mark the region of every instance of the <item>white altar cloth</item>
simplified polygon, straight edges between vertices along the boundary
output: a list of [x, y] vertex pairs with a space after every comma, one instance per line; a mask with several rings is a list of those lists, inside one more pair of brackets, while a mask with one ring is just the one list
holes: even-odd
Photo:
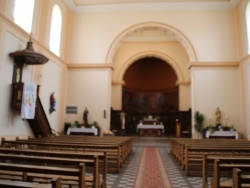
[[95, 128], [89, 128], [81, 127], [79, 128], [68, 128], [67, 133], [67, 135], [70, 135], [72, 133], [93, 133], [96, 137], [98, 134], [98, 129], [94, 127]]
[[138, 124], [137, 127], [137, 133], [139, 129], [162, 129], [163, 134], [164, 132], [164, 125], [150, 125], [142, 124]]
[[217, 137], [230, 137], [235, 136], [235, 139], [238, 139], [239, 138], [238, 133], [237, 131], [216, 131], [212, 133], [211, 131], [206, 131], [206, 138], [209, 138], [210, 136]]

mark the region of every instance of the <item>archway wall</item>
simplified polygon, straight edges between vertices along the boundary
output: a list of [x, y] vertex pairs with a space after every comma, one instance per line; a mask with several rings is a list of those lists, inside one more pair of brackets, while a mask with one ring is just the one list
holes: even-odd
[[[72, 18], [72, 27], [71, 40], [68, 47], [69, 59], [68, 63], [80, 64], [85, 63], [89, 64], [104, 63], [113, 63], [112, 59], [114, 55], [116, 46], [122, 40], [124, 36], [135, 28], [151, 25], [157, 25], [160, 27], [164, 27], [174, 32], [187, 50], [190, 62], [206, 62], [229, 61], [235, 61], [237, 58], [237, 46], [233, 11], [229, 9], [220, 9], [216, 10], [212, 9], [196, 10], [197, 9], [187, 10], [181, 10], [134, 11], [100, 12], [86, 12], [74, 14]], [[189, 49], [192, 48], [193, 52]]]
[[190, 107], [190, 96], [185, 92], [187, 91], [190, 86], [185, 84], [184, 89], [182, 83], [189, 83], [190, 75], [189, 71], [187, 68], [188, 62], [189, 62], [187, 53], [183, 47], [179, 42], [175, 41], [167, 41], [163, 42], [125, 42], [120, 45], [115, 54], [113, 61], [114, 70], [112, 79], [114, 84], [113, 85], [112, 96], [116, 96], [112, 98], [112, 107], [115, 109], [122, 109], [122, 98], [121, 93], [122, 85], [127, 83], [123, 83], [123, 77], [125, 73], [129, 66], [137, 60], [146, 57], [153, 57], [161, 59], [167, 63], [172, 67], [176, 74], [178, 79], [178, 82], [180, 90], [180, 97], [179, 102], [180, 100], [179, 108], [182, 110], [188, 110]]

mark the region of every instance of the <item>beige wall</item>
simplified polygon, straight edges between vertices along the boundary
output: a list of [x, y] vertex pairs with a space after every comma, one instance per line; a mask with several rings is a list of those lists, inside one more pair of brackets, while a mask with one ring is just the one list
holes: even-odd
[[[222, 117], [221, 122], [225, 127], [226, 123], [228, 126], [233, 125], [240, 133], [243, 136], [245, 130], [242, 122], [240, 110], [241, 105], [240, 102], [239, 77], [238, 67], [231, 67], [205, 67], [201, 68], [193, 67], [192, 70], [192, 81], [191, 79], [192, 87], [192, 109], [196, 109], [192, 112], [198, 111], [204, 114], [206, 118], [205, 126], [209, 126], [210, 120], [213, 126], [216, 124], [216, 115], [215, 117], [216, 108], [219, 107], [222, 113]], [[196, 134], [194, 130], [192, 132]]]
[[[46, 20], [46, 13], [52, 8], [47, 6], [49, 1], [36, 0], [36, 13], [34, 19], [32, 38], [33, 44], [35, 51], [44, 55], [49, 58], [49, 62], [43, 65], [24, 65], [22, 81], [25, 82], [34, 82], [40, 85], [40, 91], [39, 95], [46, 114], [52, 128], [59, 132], [63, 132], [65, 99], [65, 93], [66, 85], [64, 84], [67, 77], [67, 68], [64, 61], [49, 51], [47, 46], [48, 32], [41, 32], [49, 28], [50, 20]], [[29, 34], [13, 23], [13, 18], [11, 14], [12, 8], [7, 7], [12, 4], [13, 0], [7, 1], [3, 0], [0, 5], [4, 5], [5, 9], [0, 9], [0, 51], [2, 55], [0, 57], [0, 86], [1, 90], [0, 95], [1, 104], [0, 111], [0, 127], [2, 131], [0, 134], [8, 138], [33, 136], [32, 132], [27, 122], [27, 121], [21, 119], [19, 112], [15, 111], [10, 107], [11, 95], [11, 87], [13, 68], [13, 60], [9, 55], [10, 52], [14, 52], [18, 50], [22, 50], [26, 47], [26, 43], [29, 39]], [[49, 115], [49, 103], [51, 92], [55, 92], [55, 97], [57, 102], [56, 111]], [[68, 38], [64, 36], [65, 40]]]
[[78, 13], [73, 14], [72, 29], [72, 39], [70, 47], [70, 63], [105, 63], [106, 56], [113, 41], [121, 34], [135, 25], [146, 23], [163, 23], [175, 29], [183, 34], [194, 48], [198, 61], [234, 61], [238, 59], [237, 52], [235, 26], [233, 21], [234, 17], [233, 11], [220, 9], [218, 10], [179, 10], [157, 11], [133, 11], [129, 12], [125, 11], [117, 12]]
[[[77, 114], [70, 114], [66, 115], [66, 121], [69, 122], [78, 121], [83, 124], [83, 112], [86, 106], [89, 112], [88, 117], [88, 121], [91, 125], [95, 120], [100, 126], [102, 133], [108, 131], [110, 122], [109, 120], [110, 116], [110, 102], [111, 80], [111, 73], [110, 69], [103, 69], [105, 68], [95, 69], [92, 68], [74, 69], [73, 68], [69, 70], [68, 76], [68, 80], [67, 85], [68, 85], [67, 94], [67, 106], [77, 106]], [[104, 109], [106, 112], [106, 117], [104, 117]]]

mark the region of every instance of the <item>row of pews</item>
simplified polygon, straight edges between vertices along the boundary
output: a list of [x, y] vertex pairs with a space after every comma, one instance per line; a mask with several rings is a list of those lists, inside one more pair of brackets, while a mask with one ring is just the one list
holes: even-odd
[[204, 188], [208, 187], [208, 177], [212, 177], [211, 182], [211, 188], [228, 187], [238, 188], [243, 187], [250, 187], [250, 142], [246, 140], [242, 139], [237, 140], [225, 139], [202, 139], [180, 138], [170, 138], [170, 152], [173, 156], [176, 161], [181, 167], [187, 176], [202, 176], [202, 187]]
[[107, 187], [107, 173], [119, 173], [131, 153], [133, 148], [131, 137], [102, 137], [80, 136], [66, 136], [61, 136], [23, 139], [7, 140], [2, 137], [0, 151], [0, 187], [4, 187], [3, 183], [15, 183], [24, 186], [32, 182], [35, 185], [30, 187], [56, 187], [66, 186], [70, 187], [75, 186], [82, 188], [91, 187], [96, 188], [100, 187], [104, 188]]

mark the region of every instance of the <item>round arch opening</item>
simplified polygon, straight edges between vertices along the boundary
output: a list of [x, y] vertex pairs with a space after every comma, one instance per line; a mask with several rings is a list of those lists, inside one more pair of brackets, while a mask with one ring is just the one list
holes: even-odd
[[136, 61], [129, 66], [124, 75], [123, 79], [125, 83], [123, 87], [122, 102], [122, 109], [127, 112], [132, 113], [136, 113], [153, 114], [170, 112], [174, 111], [178, 111], [179, 102], [178, 98], [178, 94], [179, 90], [176, 84], [178, 79], [176, 74], [174, 70], [168, 63], [161, 59], [153, 57], [144, 57]]

